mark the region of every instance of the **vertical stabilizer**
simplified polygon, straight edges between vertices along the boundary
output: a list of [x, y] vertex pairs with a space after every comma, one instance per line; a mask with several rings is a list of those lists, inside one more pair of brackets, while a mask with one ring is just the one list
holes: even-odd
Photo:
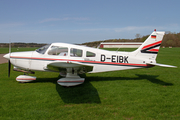
[[133, 54], [137, 57], [143, 58], [147, 60], [153, 60], [153, 62], [156, 58], [161, 44], [163, 37], [165, 33], [166, 32], [162, 32], [154, 31], [137, 50], [133, 51], [132, 54]]

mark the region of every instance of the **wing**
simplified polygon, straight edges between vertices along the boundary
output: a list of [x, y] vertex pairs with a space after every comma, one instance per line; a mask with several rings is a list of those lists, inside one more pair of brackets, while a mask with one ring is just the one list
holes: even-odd
[[66, 68], [79, 68], [78, 71], [81, 72], [89, 72], [93, 70], [93, 66], [86, 65], [82, 63], [70, 61], [60, 61], [62, 62], [58, 61], [54, 61], [56, 62], [52, 62], [48, 64], [47, 63], [46, 70], [47, 70], [59, 72], [62, 71], [66, 71]]

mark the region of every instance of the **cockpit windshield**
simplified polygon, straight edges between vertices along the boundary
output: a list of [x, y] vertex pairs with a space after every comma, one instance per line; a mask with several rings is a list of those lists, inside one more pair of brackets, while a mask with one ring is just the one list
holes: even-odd
[[50, 44], [49, 44], [47, 45], [46, 45], [36, 50], [36, 52], [43, 54], [45, 53], [48, 48], [49, 48]]

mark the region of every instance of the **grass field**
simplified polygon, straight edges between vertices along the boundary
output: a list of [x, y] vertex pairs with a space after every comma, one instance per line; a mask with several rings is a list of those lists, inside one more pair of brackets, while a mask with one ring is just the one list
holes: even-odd
[[[31, 47], [33, 48], [29, 47], [30, 48], [23, 47], [19, 47], [21, 48], [11, 48], [11, 52], [15, 52], [28, 51], [33, 51], [37, 49], [38, 48]], [[9, 48], [0, 48], [0, 54], [9, 53]]]
[[68, 88], [57, 85], [56, 81], [59, 79], [58, 73], [42, 72], [36, 72], [35, 76], [37, 77], [37, 81], [30, 83], [20, 83], [16, 82], [15, 78], [22, 73], [13, 71], [11, 71], [11, 77], [7, 78], [7, 64], [0, 64], [0, 119], [3, 120], [10, 119], [14, 120], [35, 119], [58, 119], [56, 120], [66, 119], [70, 120], [75, 119], [98, 119], [102, 120], [106, 119], [110, 120], [119, 119], [129, 120], [150, 119], [180, 119], [180, 48], [161, 48], [158, 55], [157, 61], [158, 63], [174, 65], [179, 68], [169, 68], [155, 67], [147, 69], [141, 69], [121, 71], [90, 74], [86, 74], [85, 84], [74, 87], [70, 87]]

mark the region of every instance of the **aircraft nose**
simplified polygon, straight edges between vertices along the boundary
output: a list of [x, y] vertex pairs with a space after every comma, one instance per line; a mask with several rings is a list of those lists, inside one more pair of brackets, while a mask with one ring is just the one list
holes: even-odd
[[7, 55], [6, 53], [3, 57], [9, 60], [10, 58], [9, 52]]

